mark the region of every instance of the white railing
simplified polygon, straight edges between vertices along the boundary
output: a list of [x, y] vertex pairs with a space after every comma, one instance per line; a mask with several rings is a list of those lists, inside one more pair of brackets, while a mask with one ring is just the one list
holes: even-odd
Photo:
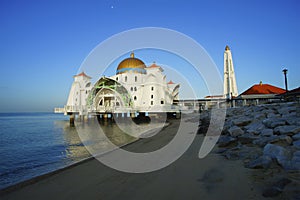
[[150, 106], [134, 107], [135, 108], [130, 107], [114, 106], [99, 106], [95, 108], [94, 106], [72, 106], [66, 105], [68, 106], [64, 106], [64, 108], [55, 108], [54, 111], [56, 113], [74, 113], [85, 114], [93, 112], [105, 112], [112, 113], [116, 112], [120, 113], [141, 111], [142, 112], [174, 112], [178, 111], [184, 107], [174, 105], [154, 106], [155, 107]]

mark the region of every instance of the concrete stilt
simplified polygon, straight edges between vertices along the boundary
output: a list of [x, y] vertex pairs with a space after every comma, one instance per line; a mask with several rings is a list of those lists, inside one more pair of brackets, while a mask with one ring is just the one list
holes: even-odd
[[84, 122], [88, 122], [89, 116], [87, 115], [85, 115], [83, 116]]
[[70, 116], [70, 126], [74, 126], [75, 116], [76, 115], [72, 114]]

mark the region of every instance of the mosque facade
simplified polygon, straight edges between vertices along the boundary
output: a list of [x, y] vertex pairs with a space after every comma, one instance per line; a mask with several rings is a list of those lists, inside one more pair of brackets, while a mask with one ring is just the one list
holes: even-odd
[[170, 112], [176, 110], [174, 102], [179, 100], [179, 89], [180, 85], [176, 84], [171, 81], [167, 81], [166, 76], [163, 72], [163, 68], [155, 63], [148, 66], [141, 60], [135, 57], [134, 53], [131, 53], [129, 57], [120, 62], [116, 70], [116, 74], [109, 77], [102, 76], [93, 86], [91, 82], [91, 78], [83, 72], [75, 76], [69, 95], [67, 103], [65, 107], [65, 114], [76, 113], [83, 115], [88, 112], [105, 113], [147, 112]]

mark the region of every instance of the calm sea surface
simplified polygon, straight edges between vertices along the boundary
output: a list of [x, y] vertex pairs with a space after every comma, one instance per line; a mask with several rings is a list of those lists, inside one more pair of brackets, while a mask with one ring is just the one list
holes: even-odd
[[[37, 176], [62, 168], [86, 158], [90, 157], [90, 155], [81, 141], [78, 135], [75, 127], [70, 127], [68, 117], [60, 114], [46, 113], [0, 113], [0, 189]], [[107, 132], [111, 132], [114, 134], [111, 136], [117, 138], [119, 144], [129, 142], [132, 138], [124, 137], [124, 135], [115, 125], [111, 124], [105, 127]]]

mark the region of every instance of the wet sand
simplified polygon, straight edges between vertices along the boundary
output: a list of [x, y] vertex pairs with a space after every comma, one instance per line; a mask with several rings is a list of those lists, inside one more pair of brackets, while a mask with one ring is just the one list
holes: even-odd
[[[262, 197], [261, 185], [254, 183], [252, 176], [253, 170], [244, 168], [242, 161], [228, 161], [221, 156], [213, 152], [203, 159], [198, 159], [198, 153], [203, 140], [203, 135], [196, 135], [196, 138], [188, 150], [175, 162], [167, 167], [154, 172], [139, 174], [126, 173], [117, 171], [102, 164], [97, 159], [90, 159], [61, 171], [44, 177], [21, 186], [15, 187], [9, 191], [2, 191], [0, 196], [2, 200], [11, 199], [99, 199], [205, 199], [266, 199]], [[142, 139], [124, 147], [124, 149], [135, 152], [145, 152], [159, 148], [169, 142], [175, 136], [177, 129], [179, 120], [171, 120], [169, 126], [163, 129], [159, 135], [150, 138]]]

